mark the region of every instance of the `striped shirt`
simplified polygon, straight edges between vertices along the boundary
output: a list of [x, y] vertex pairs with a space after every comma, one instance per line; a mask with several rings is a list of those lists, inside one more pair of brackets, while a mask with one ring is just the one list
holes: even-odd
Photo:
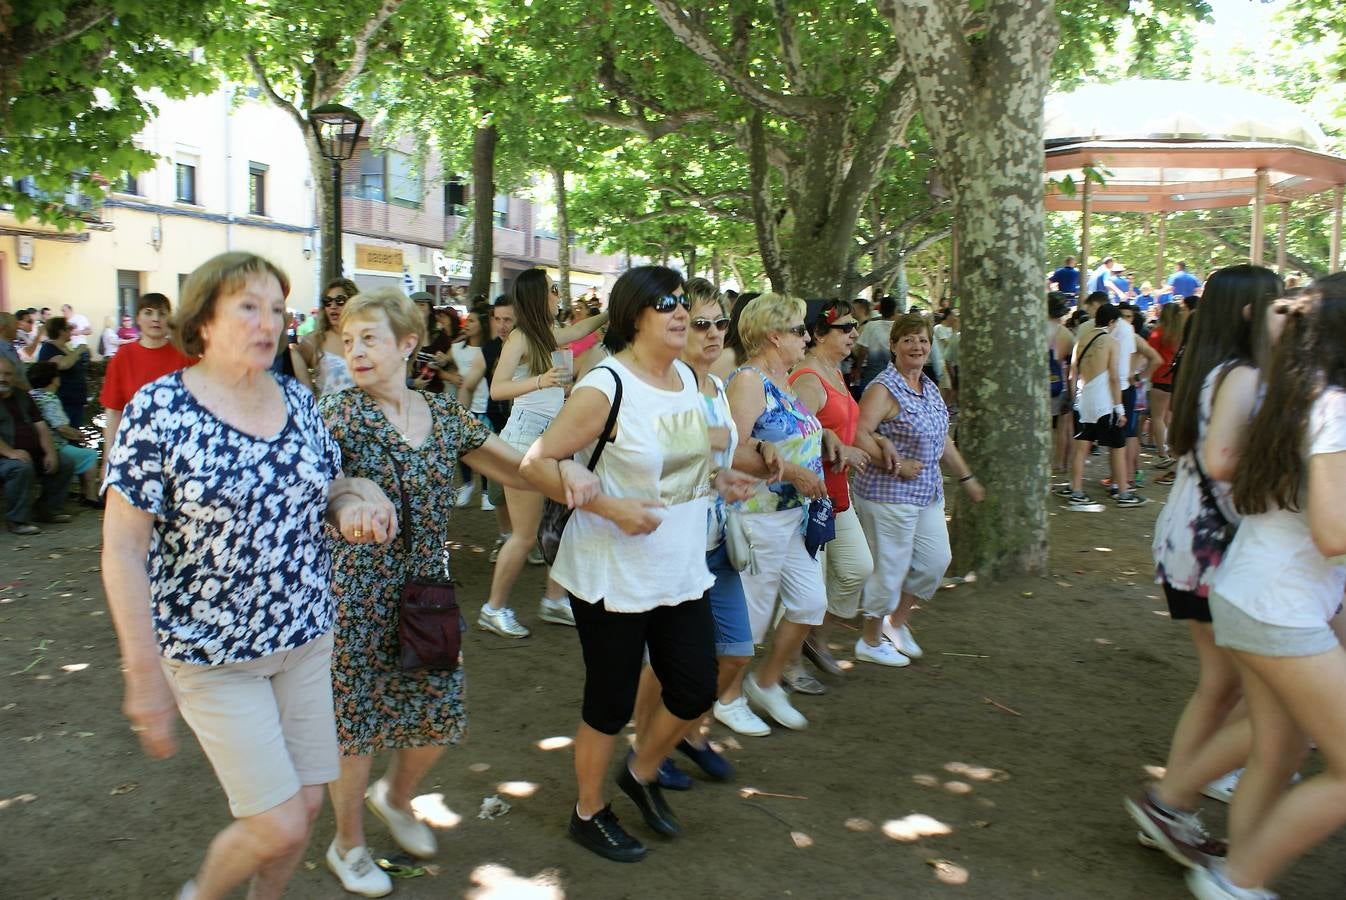
[[922, 373], [920, 392], [914, 390], [891, 363], [873, 381], [890, 392], [900, 407], [898, 415], [880, 422], [876, 432], [892, 442], [900, 458], [918, 460], [924, 464], [921, 472], [915, 479], [905, 479], [883, 472], [876, 466], [870, 466], [856, 474], [851, 488], [857, 495], [871, 502], [896, 503], [926, 507], [943, 497], [942, 477], [939, 464], [944, 451], [949, 422], [948, 411], [936, 384]]

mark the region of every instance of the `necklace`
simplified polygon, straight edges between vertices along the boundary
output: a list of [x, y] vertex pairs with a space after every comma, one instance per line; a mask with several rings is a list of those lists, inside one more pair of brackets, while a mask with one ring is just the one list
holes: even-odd
[[399, 427], [395, 421], [396, 417], [395, 410], [391, 415], [386, 407], [380, 402], [380, 407], [385, 414], [386, 419], [399, 434], [403, 441], [408, 444], [412, 443], [409, 436], [410, 426], [410, 417], [412, 396], [410, 391], [407, 391], [403, 398], [404, 423], [403, 427]]

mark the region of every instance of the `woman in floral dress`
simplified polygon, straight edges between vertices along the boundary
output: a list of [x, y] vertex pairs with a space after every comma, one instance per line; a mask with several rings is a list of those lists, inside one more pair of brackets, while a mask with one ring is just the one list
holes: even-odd
[[[406, 387], [406, 360], [424, 337], [424, 320], [410, 300], [395, 289], [382, 289], [352, 297], [343, 311], [339, 326], [355, 389], [324, 396], [319, 408], [341, 450], [343, 471], [380, 485], [400, 510], [404, 490], [411, 513], [399, 524], [412, 540], [410, 561], [401, 538], [377, 549], [353, 553], [334, 543], [333, 595], [337, 604], [332, 677], [341, 760], [341, 777], [330, 785], [337, 827], [326, 861], [348, 892], [379, 897], [393, 890], [389, 876], [375, 866], [365, 843], [362, 805], [366, 802], [404, 851], [424, 859], [436, 853], [436, 837], [410, 810], [417, 785], [447, 747], [463, 738], [465, 721], [463, 669], [403, 671], [397, 632], [401, 589], [406, 576], [449, 578], [448, 530], [459, 457], [476, 471], [510, 487], [528, 487], [518, 474], [520, 455], [450, 397]], [[563, 468], [572, 495], [581, 499], [585, 484], [597, 482], [586, 468], [573, 462]], [[394, 751], [384, 777], [370, 785], [373, 753], [387, 749]]]

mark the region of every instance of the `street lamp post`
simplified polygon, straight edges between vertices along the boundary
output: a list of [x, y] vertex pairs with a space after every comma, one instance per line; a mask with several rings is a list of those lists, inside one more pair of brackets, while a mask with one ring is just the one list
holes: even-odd
[[323, 156], [331, 162], [333, 187], [331, 247], [328, 280], [343, 277], [342, 256], [342, 164], [353, 156], [364, 121], [360, 115], [350, 108], [336, 104], [324, 104], [309, 111], [308, 118]]

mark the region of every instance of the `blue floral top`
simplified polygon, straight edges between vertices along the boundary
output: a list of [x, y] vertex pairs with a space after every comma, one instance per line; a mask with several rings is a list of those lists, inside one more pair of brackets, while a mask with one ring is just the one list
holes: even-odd
[[341, 452], [318, 413], [312, 394], [292, 377], [277, 376], [289, 414], [279, 434], [261, 439], [238, 431], [206, 410], [184, 386], [180, 370], [143, 386], [128, 403], [108, 457], [106, 485], [155, 518], [148, 562], [152, 615], [162, 655], [188, 663], [214, 665], [239, 662], [295, 648], [324, 635], [332, 626], [334, 609], [330, 591], [333, 566], [323, 531], [329, 483], [341, 474]]
[[[774, 444], [784, 461], [810, 469], [822, 480], [822, 427], [817, 417], [808, 412], [793, 395], [788, 395], [757, 369], [744, 366], [731, 375], [731, 379], [746, 371], [754, 372], [762, 379], [765, 393], [765, 408], [753, 425], [751, 437]], [[743, 503], [742, 509], [747, 513], [770, 512], [794, 508], [804, 509], [808, 502], [789, 481], [765, 484], [751, 497]]]

